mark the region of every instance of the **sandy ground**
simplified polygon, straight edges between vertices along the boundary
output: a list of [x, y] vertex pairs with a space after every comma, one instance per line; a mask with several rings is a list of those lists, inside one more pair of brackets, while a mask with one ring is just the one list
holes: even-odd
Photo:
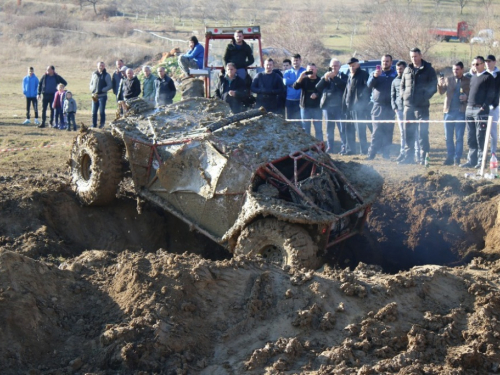
[[[0, 337], [0, 366], [2, 374], [299, 374], [493, 374], [499, 371], [500, 358], [499, 227], [498, 209], [500, 185], [496, 181], [464, 179], [463, 172], [451, 168], [406, 166], [397, 170], [381, 159], [366, 163], [360, 156], [337, 158], [337, 165], [367, 198], [374, 202], [364, 235], [351, 238], [326, 257], [326, 265], [315, 271], [279, 267], [229, 254], [157, 207], [146, 204], [141, 215], [137, 214], [135, 199], [124, 190], [114, 205], [97, 208], [81, 207], [69, 185], [69, 172], [61, 155], [69, 156], [69, 144], [61, 154], [49, 148], [37, 148], [32, 161], [22, 151], [0, 154]], [[31, 138], [36, 131], [0, 121], [4, 136]], [[57, 142], [70, 142], [71, 136], [66, 135]], [[373, 182], [379, 180], [381, 189], [374, 189]]]

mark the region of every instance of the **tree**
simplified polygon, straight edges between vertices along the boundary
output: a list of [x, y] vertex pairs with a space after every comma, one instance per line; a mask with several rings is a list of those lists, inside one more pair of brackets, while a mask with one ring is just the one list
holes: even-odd
[[460, 12], [461, 16], [463, 14], [463, 10], [466, 5], [468, 4], [469, 0], [457, 0], [460, 7]]
[[171, 14], [173, 14], [177, 16], [178, 19], [182, 24], [184, 15], [187, 13], [191, 5], [191, 0], [169, 0], [167, 4], [167, 7]]
[[370, 31], [361, 43], [360, 48], [367, 57], [374, 58], [379, 58], [384, 54], [388, 53], [399, 59], [408, 59], [410, 49], [418, 46], [424, 55], [428, 52], [430, 48], [438, 42], [429, 31], [432, 22], [421, 12], [403, 7], [392, 6], [388, 5], [379, 9], [380, 14], [375, 14], [367, 25]]
[[96, 4], [100, 1], [98, 0], [87, 0], [88, 3], [92, 4], [93, 8], [95, 14], [97, 15]]
[[321, 14], [311, 11], [309, 12], [301, 10], [302, 11], [291, 11], [285, 12], [271, 25], [263, 32], [266, 36], [266, 45], [285, 49], [293, 54], [297, 53], [301, 54], [304, 63], [313, 62], [317, 64], [322, 64], [325, 57], [326, 51], [321, 41], [323, 35], [322, 18]]

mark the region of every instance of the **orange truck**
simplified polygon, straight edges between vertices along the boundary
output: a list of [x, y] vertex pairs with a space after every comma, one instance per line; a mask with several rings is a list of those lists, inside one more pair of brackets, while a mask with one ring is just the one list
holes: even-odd
[[462, 21], [457, 24], [457, 29], [445, 28], [438, 28], [430, 29], [429, 32], [435, 36], [439, 40], [448, 42], [453, 39], [453, 40], [457, 40], [463, 43], [467, 43], [470, 39], [473, 34], [473, 31], [469, 29], [468, 23], [466, 21]]

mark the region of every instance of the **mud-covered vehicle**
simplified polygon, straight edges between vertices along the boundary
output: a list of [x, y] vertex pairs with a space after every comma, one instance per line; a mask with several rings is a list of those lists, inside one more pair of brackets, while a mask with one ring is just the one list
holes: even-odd
[[[200, 98], [192, 98], [158, 109], [151, 109], [140, 99], [134, 100], [126, 117], [113, 121], [110, 132], [84, 130], [75, 137], [70, 160], [72, 184], [79, 199], [86, 205], [104, 205], [114, 199], [125, 172], [130, 176], [137, 196], [144, 200], [154, 203], [178, 217], [214, 241], [224, 246], [232, 253], [259, 256], [278, 263], [314, 268], [319, 265], [318, 260], [328, 248], [361, 231], [370, 208], [353, 186], [349, 183], [324, 151], [324, 144], [303, 132], [299, 125], [287, 122], [279, 116], [257, 109], [232, 116], [228, 106], [219, 100]], [[127, 165], [131, 172], [123, 171], [122, 165]]]

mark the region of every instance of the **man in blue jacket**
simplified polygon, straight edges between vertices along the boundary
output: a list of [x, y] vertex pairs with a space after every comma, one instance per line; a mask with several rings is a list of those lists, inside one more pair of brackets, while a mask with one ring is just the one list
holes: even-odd
[[286, 104], [285, 103], [286, 113], [286, 119], [301, 119], [300, 110], [300, 104], [301, 90], [293, 88], [293, 84], [297, 81], [300, 76], [306, 69], [301, 66], [301, 58], [300, 54], [296, 54], [292, 56], [292, 68], [286, 71], [283, 75], [283, 82], [287, 89]]
[[[388, 159], [393, 136], [395, 115], [391, 105], [391, 91], [392, 81], [396, 78], [397, 74], [396, 70], [392, 66], [392, 55], [386, 54], [381, 59], [381, 66], [377, 66], [377, 68], [370, 76], [367, 83], [368, 88], [372, 93], [372, 97], [373, 105], [371, 113], [371, 117], [373, 122], [373, 132], [367, 160], [373, 160], [378, 151], [382, 151], [384, 159]], [[377, 123], [377, 120], [387, 120], [392, 122]]]
[[37, 92], [39, 81], [34, 72], [34, 68], [30, 66], [28, 70], [28, 74], [23, 80], [23, 93], [26, 98], [26, 119], [22, 124], [30, 124], [30, 108], [32, 104], [35, 115], [34, 123], [38, 126], [40, 124], [38, 118], [38, 109]]
[[179, 66], [186, 76], [190, 76], [190, 69], [203, 69], [204, 53], [204, 48], [198, 41], [197, 36], [191, 36], [189, 40], [189, 44], [190, 50], [186, 53], [180, 56], [178, 62], [179, 62]]

